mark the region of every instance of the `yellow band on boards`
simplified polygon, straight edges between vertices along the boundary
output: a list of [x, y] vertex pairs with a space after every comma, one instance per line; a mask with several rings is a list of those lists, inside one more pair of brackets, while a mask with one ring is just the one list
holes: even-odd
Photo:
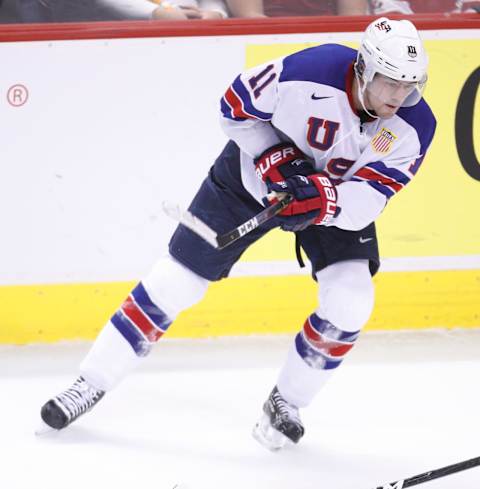
[[[294, 333], [300, 330], [306, 318], [317, 306], [317, 284], [308, 276], [268, 276], [264, 277], [234, 277], [211, 285], [203, 301], [180, 315], [170, 328], [166, 336], [170, 338], [200, 338], [229, 335]], [[81, 339], [92, 340], [123, 301], [135, 284], [134, 282], [7, 286], [0, 287], [0, 343], [15, 344]], [[468, 328], [480, 326], [480, 270], [459, 270], [453, 271], [410, 272], [381, 272], [375, 278], [376, 302], [373, 314], [365, 330], [388, 330], [461, 327]]]

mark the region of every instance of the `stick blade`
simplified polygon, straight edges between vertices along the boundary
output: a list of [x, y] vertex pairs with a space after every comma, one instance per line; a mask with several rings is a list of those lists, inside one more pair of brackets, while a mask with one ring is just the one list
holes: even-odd
[[199, 218], [193, 215], [190, 211], [183, 209], [177, 204], [165, 200], [162, 204], [162, 209], [167, 216], [182, 224], [202, 238], [212, 246], [218, 249], [219, 247], [217, 239], [217, 233], [206, 224]]

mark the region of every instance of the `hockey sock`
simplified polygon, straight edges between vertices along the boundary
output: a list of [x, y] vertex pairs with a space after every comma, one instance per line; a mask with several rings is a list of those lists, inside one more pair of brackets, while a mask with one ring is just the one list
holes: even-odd
[[329, 379], [334, 370], [339, 366], [359, 335], [359, 331], [351, 333], [340, 330], [328, 321], [321, 318], [314, 313], [305, 321], [303, 329], [296, 335], [294, 344], [289, 352], [287, 360], [280, 374], [277, 385], [280, 392], [285, 399], [298, 407], [303, 407], [309, 404], [315, 395]]
[[369, 318], [373, 308], [374, 294], [368, 260], [349, 260], [335, 263], [317, 272], [316, 276], [320, 286], [319, 295], [319, 308], [307, 319], [301, 332], [296, 336], [278, 380], [278, 388], [284, 398], [298, 407], [307, 406], [335, 371], [353, 345], [360, 331]]
[[136, 286], [102, 330], [80, 367], [81, 375], [96, 388], [105, 391], [110, 390], [140, 363], [141, 359], [149, 353], [154, 343], [161, 338], [177, 315], [200, 300], [206, 291], [209, 282], [188, 269], [168, 255], [159, 260], [148, 275]]

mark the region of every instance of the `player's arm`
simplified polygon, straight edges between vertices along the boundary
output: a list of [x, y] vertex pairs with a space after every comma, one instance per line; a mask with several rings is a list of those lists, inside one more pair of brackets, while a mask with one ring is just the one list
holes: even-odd
[[[401, 171], [398, 167], [388, 166], [382, 161], [378, 161], [366, 165], [357, 171], [351, 179], [337, 186], [337, 204], [341, 211], [332, 224], [342, 229], [349, 230], [358, 230], [362, 229], [375, 220], [381, 213], [387, 204], [390, 198], [394, 195], [410, 181], [413, 176], [408, 171]], [[408, 167], [409, 163], [404, 163], [403, 167]]]
[[391, 198], [404, 188], [413, 179], [425, 157], [425, 153], [408, 156], [399, 160], [386, 159], [369, 163], [356, 171], [350, 180], [337, 186], [337, 203], [341, 211], [333, 224], [340, 228], [350, 230], [360, 230], [377, 219]]
[[426, 155], [434, 136], [436, 127], [436, 120], [427, 104], [422, 100], [419, 104], [410, 110], [398, 114], [409, 126], [403, 126], [401, 138], [395, 142], [391, 152], [358, 167], [354, 165], [344, 178], [345, 182], [337, 186], [337, 204], [341, 211], [332, 224], [340, 228], [348, 230], [359, 230], [376, 220], [392, 197], [405, 187], [417, 173]]
[[[346, 181], [339, 184], [333, 182], [326, 173], [316, 171], [298, 155], [278, 145], [257, 159], [257, 174], [265, 180], [269, 191], [289, 193], [295, 198], [279, 215], [284, 230], [297, 231], [311, 225], [332, 225], [347, 230], [361, 230], [378, 217], [390, 199], [410, 182], [423, 161], [425, 154], [418, 154], [422, 144], [407, 144], [413, 134], [408, 134], [405, 139], [389, 157], [364, 164], [352, 165], [352, 174], [346, 176]], [[303, 173], [302, 164], [311, 170]]]
[[282, 228], [291, 231], [298, 231], [310, 225], [333, 225], [344, 230], [358, 230], [362, 229], [375, 220], [383, 210], [389, 199], [405, 186], [414, 177], [409, 167], [417, 161], [413, 158], [410, 162], [395, 166], [388, 166], [383, 162], [379, 161], [366, 165], [357, 171], [351, 180], [335, 185], [327, 175], [321, 172], [305, 176], [292, 176], [276, 183], [268, 184], [269, 189], [276, 192], [285, 192], [291, 194], [294, 198], [293, 202], [281, 212], [279, 216], [282, 221]]
[[283, 181], [268, 185], [270, 190], [289, 193], [294, 197], [293, 202], [280, 213], [283, 229], [294, 231], [300, 230], [311, 224], [320, 225], [333, 225], [344, 230], [358, 230], [362, 229], [375, 220], [383, 210], [389, 199], [405, 186], [414, 177], [410, 168], [416, 163], [417, 159], [413, 158], [405, 162], [389, 166], [381, 161], [367, 164], [355, 172], [351, 180], [335, 185], [327, 175], [321, 172], [304, 177], [296, 176], [290, 177]]
[[307, 161], [305, 156], [293, 143], [282, 141], [271, 122], [279, 102], [278, 87], [283, 65], [283, 58], [256, 67], [239, 75], [227, 90], [221, 100], [221, 125], [227, 135], [246, 153], [253, 159], [257, 175], [266, 185], [284, 180], [294, 175], [309, 175], [314, 173], [313, 166]]
[[[280, 102], [278, 86], [283, 65], [283, 58], [258, 66], [239, 75], [228, 89], [221, 101], [221, 125], [228, 136], [246, 153], [252, 158], [258, 178], [266, 184], [266, 193], [274, 191], [280, 192], [285, 191], [299, 199], [306, 200], [300, 204], [296, 202], [288, 206], [282, 214], [285, 221], [284, 230], [296, 230], [302, 228], [308, 222], [326, 222], [332, 211], [331, 202], [326, 201], [326, 195], [321, 182], [330, 179], [325, 175], [317, 175], [322, 178], [309, 179], [317, 172], [301, 151], [292, 143], [281, 139], [271, 123], [277, 106]], [[332, 196], [335, 190], [328, 188], [327, 193]], [[269, 205], [268, 199], [264, 198], [264, 204]], [[277, 184], [284, 185], [281, 189]], [[304, 188], [306, 181], [308, 188]]]
[[276, 60], [256, 67], [240, 74], [227, 89], [220, 102], [221, 110], [220, 119], [222, 128], [229, 138], [236, 142], [243, 151], [255, 159], [262, 155], [266, 150], [278, 144], [280, 140], [271, 123], [278, 103], [278, 87], [282, 66], [282, 60]]
[[261, 65], [239, 75], [225, 93], [221, 101], [221, 124], [226, 134], [246, 153], [253, 158], [257, 176], [267, 184], [281, 181], [294, 175], [309, 175], [314, 173], [313, 166], [306, 160], [305, 156], [293, 143], [282, 141], [271, 123], [277, 106], [279, 102], [278, 86], [283, 64], [281, 59]]

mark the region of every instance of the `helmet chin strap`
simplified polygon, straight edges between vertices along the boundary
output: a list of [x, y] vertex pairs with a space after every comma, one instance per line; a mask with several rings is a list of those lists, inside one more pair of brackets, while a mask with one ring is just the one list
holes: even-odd
[[[360, 87], [362, 86], [361, 81], [358, 74], [356, 70], [355, 71], [355, 76], [357, 81], [358, 89], [358, 96], [363, 109], [370, 117], [377, 119], [380, 117], [377, 115], [372, 114], [366, 107], [364, 99], [364, 92], [362, 88]], [[365, 86], [366, 88], [366, 83]]]

